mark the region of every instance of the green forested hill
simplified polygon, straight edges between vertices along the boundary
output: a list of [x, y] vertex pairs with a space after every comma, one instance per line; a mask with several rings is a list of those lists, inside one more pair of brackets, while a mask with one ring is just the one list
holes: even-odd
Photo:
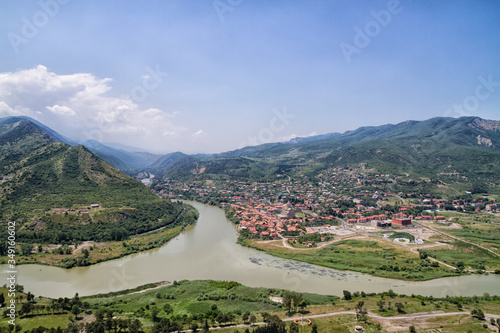
[[[20, 241], [58, 242], [76, 240], [120, 240], [130, 235], [147, 231], [166, 225], [182, 223], [181, 215], [185, 210], [183, 205], [160, 199], [140, 182], [120, 172], [96, 156], [83, 146], [71, 146], [57, 141], [51, 134], [36, 124], [26, 119], [12, 118], [0, 122], [0, 201], [0, 220], [18, 222], [18, 237]], [[88, 210], [90, 204], [100, 204], [100, 209]]]
[[236, 150], [180, 166], [166, 173], [173, 178], [218, 178], [243, 177], [252, 180], [270, 179], [279, 173], [293, 174], [300, 171], [312, 176], [323, 169], [331, 167], [339, 167], [363, 163], [371, 168], [383, 173], [407, 174], [411, 177], [424, 177], [448, 183], [461, 183], [468, 188], [483, 191], [497, 187], [500, 183], [500, 122], [482, 119], [477, 117], [463, 117], [461, 118], [434, 118], [424, 121], [407, 121], [394, 125], [390, 124], [380, 126], [364, 127], [338, 135], [322, 136], [305, 141], [281, 143], [273, 143]]

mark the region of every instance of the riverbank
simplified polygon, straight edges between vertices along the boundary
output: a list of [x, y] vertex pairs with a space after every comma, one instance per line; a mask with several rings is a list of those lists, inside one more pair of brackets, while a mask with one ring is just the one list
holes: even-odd
[[[122, 241], [97, 242], [91, 241], [86, 241], [77, 245], [47, 244], [34, 244], [29, 255], [20, 255], [16, 257], [16, 265], [31, 264], [37, 264], [65, 268], [81, 267], [94, 265], [99, 263], [124, 257], [133, 254], [139, 253], [161, 247], [184, 231], [186, 227], [193, 225], [196, 221], [198, 217], [198, 213], [194, 207], [190, 206], [191, 208], [183, 210], [181, 214], [170, 224], [148, 232], [132, 236]], [[7, 255], [0, 258], [0, 264], [7, 263]]]
[[240, 237], [238, 241], [240, 245], [249, 247], [281, 258], [294, 260], [338, 270], [363, 273], [379, 277], [397, 279], [405, 281], [426, 281], [446, 277], [461, 276], [454, 271], [442, 266], [433, 266], [430, 260], [420, 259], [418, 254], [401, 250], [390, 244], [385, 244], [373, 239], [363, 239], [341, 240], [317, 249], [311, 248], [306, 250], [296, 249], [280, 246], [282, 240], [274, 241], [262, 241]]
[[[49, 298], [37, 297], [31, 302], [31, 307], [38, 309], [26, 313], [18, 312], [19, 316], [16, 323], [26, 329], [36, 328], [42, 326], [49, 328], [65, 327], [72, 322], [76, 324], [95, 321], [95, 314], [101, 310], [110, 311], [112, 320], [118, 320], [129, 323], [139, 320], [142, 331], [149, 332], [168, 318], [170, 325], [175, 325], [175, 331], [193, 329], [194, 324], [200, 329], [207, 323], [212, 330], [223, 332], [234, 332], [235, 328], [251, 324], [255, 327], [267, 321], [285, 322], [288, 327], [294, 319], [302, 317], [311, 320], [311, 326], [316, 324], [319, 332], [327, 332], [329, 327], [336, 327], [341, 331], [352, 331], [355, 325], [362, 325], [367, 332], [389, 332], [397, 330], [407, 330], [411, 324], [418, 329], [446, 328], [443, 332], [475, 330], [484, 330], [483, 325], [494, 327], [489, 324], [490, 318], [500, 318], [500, 297], [487, 295], [474, 297], [454, 297], [438, 298], [413, 295], [396, 294], [390, 290], [380, 293], [360, 293], [353, 291], [346, 291], [342, 297], [304, 293], [296, 293], [281, 289], [271, 288], [251, 288], [235, 282], [208, 280], [174, 281], [171, 285], [155, 288], [154, 284], [139, 287], [125, 292], [104, 294], [80, 298], [76, 296], [67, 300], [55, 301]], [[17, 310], [27, 309], [27, 291], [17, 293], [23, 297], [16, 305]], [[488, 321], [472, 317], [471, 312], [479, 308]], [[0, 327], [6, 326], [8, 318], [1, 318]], [[286, 299], [295, 299], [292, 306], [288, 307]], [[56, 309], [50, 305], [61, 302], [61, 306]], [[0, 289], [5, 295], [6, 289]], [[73, 310], [75, 304], [79, 310]], [[283, 304], [276, 300], [284, 300]], [[360, 316], [360, 312], [367, 313]]]
[[[318, 244], [316, 247], [304, 248], [290, 246], [285, 238], [270, 240], [262, 240], [244, 237], [240, 231], [238, 241], [240, 245], [252, 248], [280, 258], [295, 260], [333, 269], [363, 273], [378, 277], [398, 279], [405, 281], [425, 281], [447, 277], [452, 277], [474, 273], [485, 274], [493, 273], [500, 274], [498, 269], [500, 262], [495, 253], [488, 253], [488, 263], [493, 269], [489, 271], [484, 269], [464, 268], [460, 263], [463, 259], [468, 264], [473, 260], [480, 263], [485, 260], [485, 252], [476, 252], [481, 246], [470, 243], [472, 250], [459, 247], [454, 243], [447, 242], [448, 235], [441, 231], [440, 239], [445, 241], [429, 241], [423, 246], [396, 243], [388, 239], [365, 232], [355, 232], [351, 237], [337, 237], [332, 241]], [[226, 218], [237, 227], [239, 221], [226, 211]], [[450, 236], [456, 240], [458, 237]], [[446, 257], [440, 253], [446, 253]]]
[[[348, 271], [340, 271], [297, 261], [284, 259], [237, 244], [238, 234], [234, 225], [227, 221], [222, 210], [214, 207], [194, 202], [190, 202], [200, 213], [198, 222], [162, 247], [91, 266], [68, 269], [36, 265], [22, 265], [18, 267], [18, 282], [37, 295], [52, 297], [71, 297], [77, 292], [82, 296], [108, 293], [133, 288], [143, 284], [166, 280], [171, 281], [187, 279], [194, 280], [231, 280], [253, 287], [259, 287], [289, 289], [302, 292], [333, 295], [342, 295], [342, 290], [357, 290], [367, 292], [379, 292], [390, 289], [398, 293], [411, 293], [434, 297], [482, 295], [484, 293], [497, 294], [500, 275], [470, 275], [444, 278], [420, 282], [410, 282]], [[9, 268], [4, 264], [0, 269], [7, 273]]]

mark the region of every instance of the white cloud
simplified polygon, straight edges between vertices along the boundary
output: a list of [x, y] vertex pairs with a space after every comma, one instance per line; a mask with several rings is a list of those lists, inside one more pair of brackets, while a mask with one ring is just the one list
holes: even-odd
[[[144, 109], [133, 100], [127, 97], [118, 97], [118, 93], [113, 94], [110, 84], [112, 80], [108, 78], [100, 78], [88, 73], [81, 73], [62, 75], [50, 71], [44, 66], [40, 65], [35, 68], [13, 72], [0, 73], [0, 116], [17, 115], [24, 115], [32, 117], [60, 132], [77, 140], [95, 139], [106, 142], [118, 142], [158, 151], [162, 150], [166, 146], [165, 142], [166, 136], [170, 140], [180, 140], [187, 129], [172, 123], [173, 118], [178, 115], [178, 111], [168, 113], [155, 108]], [[203, 132], [199, 130], [198, 137], [202, 136]]]
[[3, 101], [0, 101], [0, 117], [9, 116], [18, 116], [23, 115], [22, 111], [13, 109]]
[[196, 138], [201, 138], [207, 135], [206, 134], [203, 130], [199, 130], [191, 135]]
[[74, 111], [70, 108], [66, 106], [55, 105], [51, 107], [50, 106], [46, 106], [48, 110], [56, 114], [63, 115], [72, 115], [70, 116], [76, 115], [75, 111]]
[[300, 135], [294, 134], [287, 136], [282, 137], [280, 141], [280, 142], [284, 142], [289, 141], [295, 138], [300, 137], [309, 137], [319, 135], [314, 131], [307, 135]]
[[179, 111], [175, 111], [171, 113], [166, 113], [164, 114], [168, 117], [172, 117], [173, 118], [179, 115], [180, 114], [182, 113]]

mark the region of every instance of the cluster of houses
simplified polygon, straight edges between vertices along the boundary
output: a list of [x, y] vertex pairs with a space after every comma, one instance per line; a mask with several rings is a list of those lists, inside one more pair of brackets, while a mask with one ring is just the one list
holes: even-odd
[[254, 206], [248, 203], [234, 203], [230, 205], [230, 209], [234, 212], [234, 216], [240, 221], [239, 226], [240, 230], [247, 230], [253, 235], [257, 236], [270, 237], [274, 238], [278, 236], [278, 233], [289, 232], [297, 232], [302, 221], [301, 219], [295, 218], [295, 210], [290, 203], [282, 204], [279, 203], [271, 205], [262, 204], [258, 204]]
[[[479, 200], [450, 200], [434, 198], [429, 194], [395, 193], [379, 190], [381, 186], [396, 181], [397, 177], [386, 174], [374, 175], [366, 175], [358, 168], [332, 168], [321, 173], [313, 181], [301, 173], [294, 179], [284, 176], [271, 182], [256, 182], [234, 181], [182, 183], [176, 180], [165, 180], [159, 194], [165, 197], [173, 197], [188, 198], [207, 202], [215, 201], [232, 210], [239, 221], [241, 230], [246, 230], [253, 235], [273, 238], [287, 232], [307, 233], [305, 226], [318, 226], [334, 224], [330, 222], [338, 217], [351, 224], [370, 224], [377, 227], [398, 226], [404, 227], [412, 225], [412, 220], [445, 220], [444, 216], [436, 214], [436, 210], [445, 209], [451, 205], [454, 209], [461, 210], [465, 208], [495, 212], [500, 208], [500, 204], [484, 203]], [[398, 212], [382, 210], [376, 203], [386, 200], [398, 201]], [[415, 205], [403, 206], [403, 197], [411, 200]], [[371, 206], [366, 203], [371, 202]]]

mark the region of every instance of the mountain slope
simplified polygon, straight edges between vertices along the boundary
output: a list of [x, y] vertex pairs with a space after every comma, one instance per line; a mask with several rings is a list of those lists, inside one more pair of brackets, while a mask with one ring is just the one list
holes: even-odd
[[315, 146], [301, 147], [306, 150], [322, 150], [329, 154], [321, 160], [329, 165], [344, 165], [348, 163], [358, 163], [365, 162], [381, 164], [385, 164], [400, 172], [414, 172], [423, 176], [436, 177], [443, 173], [457, 172], [472, 182], [481, 181], [499, 181], [494, 175], [498, 175], [500, 158], [500, 132], [497, 121], [485, 121], [479, 118], [466, 117], [457, 119], [451, 118], [435, 118], [420, 122], [413, 121], [379, 127], [363, 128], [347, 133], [332, 141], [323, 143], [323, 146]]
[[[300, 140], [296, 143], [272, 143], [235, 150], [193, 163], [188, 163], [170, 173], [170, 177], [187, 179], [210, 178], [229, 178], [236, 173], [227, 170], [236, 170], [238, 174], [248, 176], [252, 180], [270, 179], [280, 173], [307, 172], [311, 177], [326, 168], [363, 163], [381, 172], [400, 174], [408, 174], [413, 177], [424, 177], [449, 182], [463, 183], [472, 188], [491, 188], [500, 185], [500, 122], [482, 119], [477, 117], [464, 117], [460, 118], [434, 118], [424, 121], [407, 121], [402, 123], [368, 127], [364, 127], [341, 134], [324, 135], [312, 140]], [[250, 170], [249, 166], [262, 172], [240, 172], [244, 170]]]
[[[57, 141], [53, 136], [35, 123], [26, 119], [11, 119], [0, 122], [0, 201], [0, 220], [15, 220], [20, 228], [17, 233], [19, 241], [57, 242], [76, 240], [120, 240], [130, 235], [154, 229], [163, 226], [182, 222], [183, 205], [160, 199], [152, 193], [141, 183], [118, 171], [81, 145], [73, 147]], [[99, 204], [100, 208], [92, 212], [86, 208], [92, 204]]]
[[0, 118], [0, 125], [3, 123], [7, 124], [11, 123], [15, 123], [21, 120], [26, 120], [32, 123], [54, 140], [60, 142], [65, 143], [71, 146], [75, 146], [78, 145], [78, 142], [64, 136], [32, 118], [25, 116], [10, 116], [8, 117]]
[[175, 152], [163, 156], [158, 159], [154, 162], [149, 165], [146, 170], [156, 175], [160, 176], [164, 176], [174, 171], [179, 167], [184, 167], [188, 164], [192, 164], [199, 160], [198, 158], [179, 152]]
[[54, 141], [58, 142], [65, 143], [71, 146], [76, 146], [80, 144], [84, 146], [105, 161], [121, 171], [128, 172], [133, 172], [145, 168], [152, 163], [162, 156], [160, 156], [140, 151], [136, 152], [132, 152], [122, 149], [111, 147], [103, 144], [95, 140], [89, 140], [79, 143], [58, 133], [41, 123], [31, 118], [24, 116], [19, 116], [15, 117], [10, 117], [0, 118], [0, 125], [3, 123], [8, 124], [17, 122], [21, 120], [25, 120], [36, 126]]
[[161, 157], [160, 156], [144, 152], [137, 152], [133, 153], [120, 149], [110, 147], [95, 140], [87, 140], [81, 143], [95, 154], [116, 168], [125, 172], [132, 170], [144, 169]]

